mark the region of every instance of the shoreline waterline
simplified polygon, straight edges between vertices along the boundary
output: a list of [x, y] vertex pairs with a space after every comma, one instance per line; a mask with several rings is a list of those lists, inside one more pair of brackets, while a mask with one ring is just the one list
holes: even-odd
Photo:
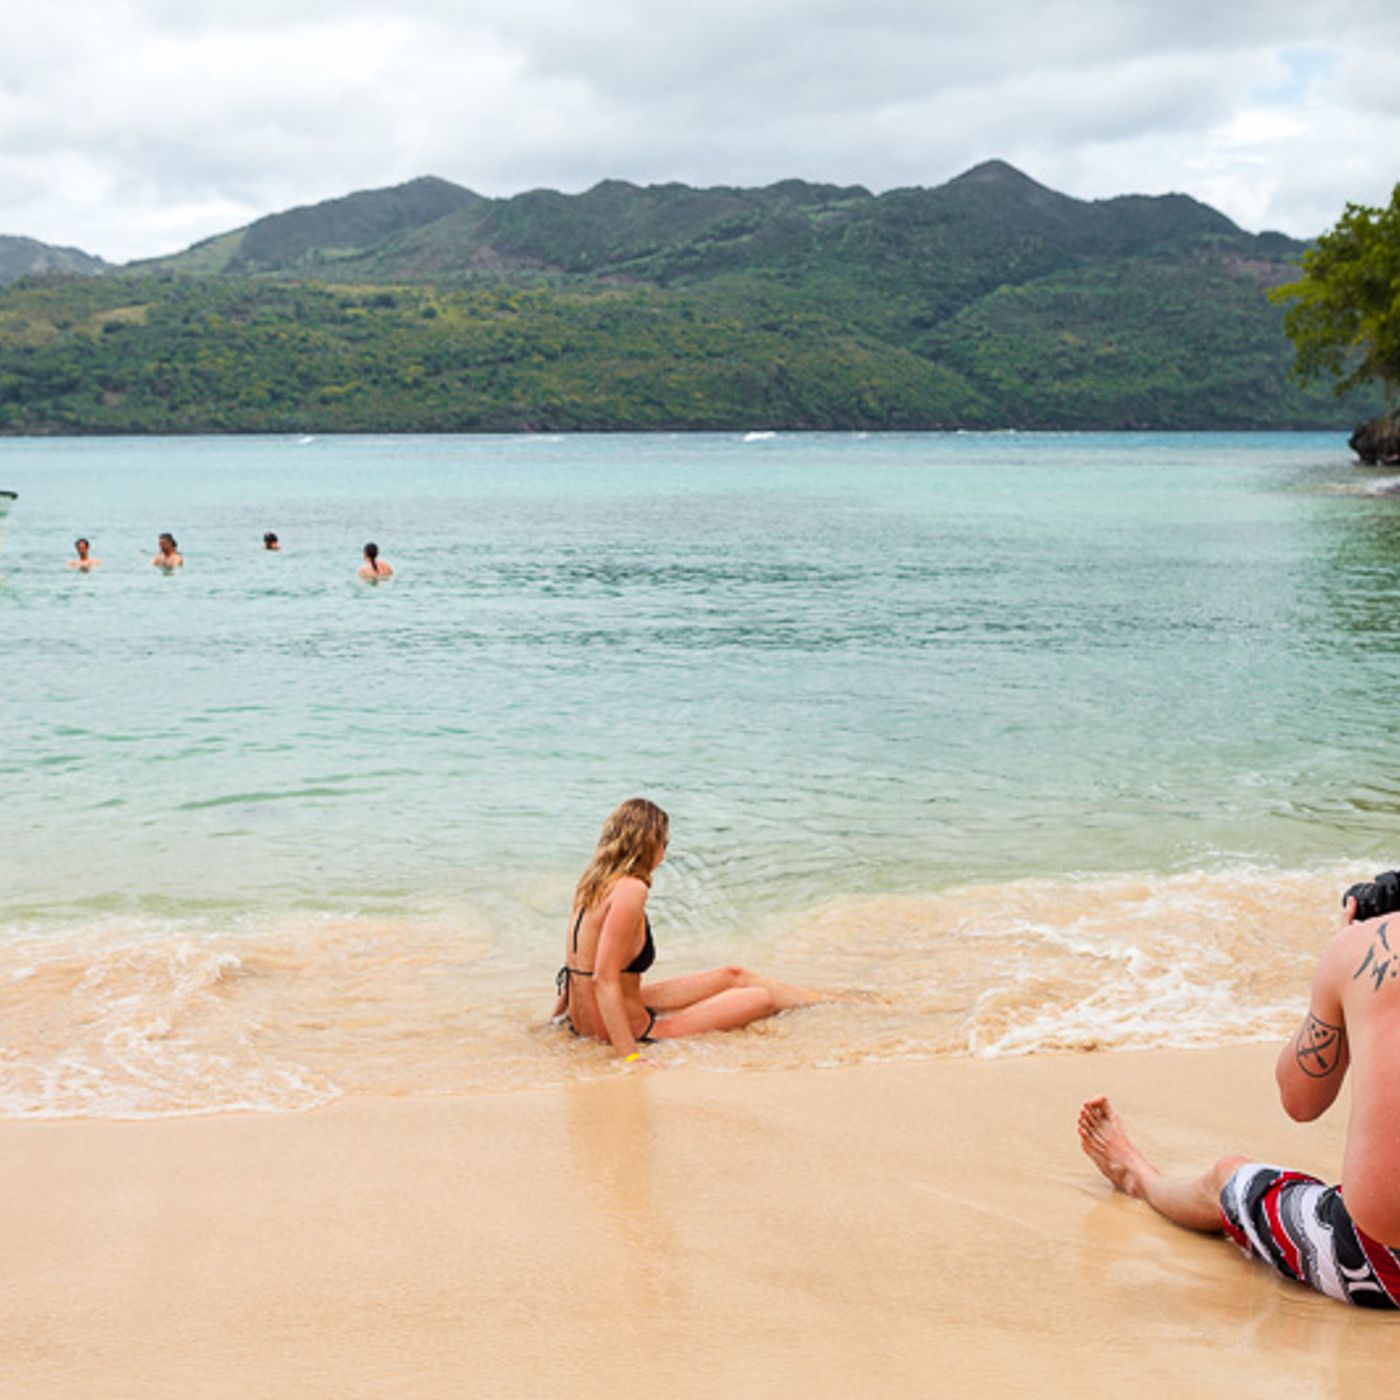
[[[551, 976], [564, 936], [545, 919], [508, 929], [440, 910], [431, 917], [320, 914], [266, 919], [108, 920], [65, 931], [10, 928], [0, 946], [0, 1117], [158, 1117], [225, 1112], [295, 1112], [354, 1097], [493, 1093], [588, 1081], [617, 1072], [612, 1053], [547, 1023]], [[647, 1051], [660, 1065], [726, 1072], [806, 1069], [965, 1057], [996, 1058], [1080, 1050], [1202, 1047], [1280, 1039], [1301, 1014], [1313, 959], [1337, 919], [1327, 914], [1349, 872], [1341, 866], [1307, 873], [1233, 866], [1217, 872], [1030, 880], [958, 887], [923, 895], [871, 895], [770, 915], [753, 927], [718, 938], [668, 918], [664, 888], [653, 901], [662, 977], [731, 961], [838, 994], [839, 999], [736, 1033], [661, 1044]]]

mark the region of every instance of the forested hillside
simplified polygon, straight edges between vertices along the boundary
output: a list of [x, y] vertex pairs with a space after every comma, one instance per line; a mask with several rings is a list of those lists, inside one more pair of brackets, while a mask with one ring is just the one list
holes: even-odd
[[1289, 381], [1290, 348], [1265, 290], [1291, 278], [1302, 246], [1278, 235], [1247, 235], [1216, 211], [1184, 196], [1075, 201], [995, 161], [938, 188], [884, 193], [791, 181], [756, 191], [605, 183], [579, 196], [540, 191], [496, 201], [432, 178], [274, 215], [173, 256], [90, 279], [27, 279], [0, 294], [0, 429], [7, 432], [1029, 427], [1034, 428], [1341, 427], [1375, 409], [1368, 394], [1343, 402]]

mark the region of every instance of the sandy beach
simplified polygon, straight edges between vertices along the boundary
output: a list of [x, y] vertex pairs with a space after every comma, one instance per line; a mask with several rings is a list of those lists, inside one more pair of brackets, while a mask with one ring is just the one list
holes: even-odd
[[354, 1100], [304, 1114], [0, 1124], [7, 1187], [0, 1204], [6, 1263], [0, 1288], [0, 1353], [5, 1396], [537, 1395], [541, 1394], [1083, 1396], [1361, 1397], [1390, 1388], [1400, 1341], [1386, 1315], [1362, 1314], [1277, 1281], [1222, 1241], [1179, 1232], [1108, 1188], [1079, 1151], [1072, 1124], [1081, 1098], [1108, 1091], [1145, 1150], [1167, 1168], [1192, 1168], [1231, 1147], [1330, 1176], [1339, 1162], [1344, 1115], [1308, 1127], [1291, 1124], [1272, 1100], [1271, 1047], [973, 1059], [771, 1074], [652, 1070], [565, 1088], [465, 1097]]

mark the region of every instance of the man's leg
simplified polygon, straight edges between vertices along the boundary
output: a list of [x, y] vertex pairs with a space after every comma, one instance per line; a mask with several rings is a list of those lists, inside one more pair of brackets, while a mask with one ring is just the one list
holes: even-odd
[[1206, 1173], [1196, 1178], [1167, 1177], [1146, 1160], [1127, 1137], [1121, 1121], [1104, 1096], [1086, 1101], [1079, 1112], [1078, 1129], [1082, 1148], [1108, 1180], [1120, 1191], [1143, 1200], [1171, 1222], [1196, 1231], [1217, 1233], [1223, 1230], [1218, 1196], [1227, 1179], [1248, 1159], [1240, 1156], [1221, 1157]]

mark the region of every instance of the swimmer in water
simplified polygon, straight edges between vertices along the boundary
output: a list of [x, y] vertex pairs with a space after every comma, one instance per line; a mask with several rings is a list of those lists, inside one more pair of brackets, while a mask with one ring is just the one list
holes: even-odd
[[87, 538], [81, 537], [75, 541], [76, 557], [65, 562], [68, 568], [84, 572], [88, 572], [100, 566], [101, 560], [91, 555], [90, 550], [90, 544]]
[[159, 551], [151, 561], [152, 566], [160, 568], [168, 573], [175, 569], [183, 567], [184, 561], [173, 535], [167, 532], [161, 534], [158, 541]]
[[373, 582], [380, 582], [393, 577], [394, 571], [391, 565], [379, 559], [379, 546], [371, 541], [364, 546], [364, 560], [358, 572], [360, 578]]
[[263, 543], [265, 551], [276, 552], [280, 551], [280, 540], [275, 532], [267, 531], [263, 537]]
[[669, 840], [669, 818], [657, 805], [639, 798], [622, 803], [604, 824], [594, 856], [578, 882], [565, 946], [566, 960], [558, 976], [555, 1013], [575, 1034], [605, 1041], [626, 1061], [641, 1059], [639, 1044], [746, 1026], [782, 1011], [830, 999], [825, 995], [759, 976], [734, 964], [665, 980], [645, 979], [657, 952], [646, 908], [652, 877], [664, 858]]

